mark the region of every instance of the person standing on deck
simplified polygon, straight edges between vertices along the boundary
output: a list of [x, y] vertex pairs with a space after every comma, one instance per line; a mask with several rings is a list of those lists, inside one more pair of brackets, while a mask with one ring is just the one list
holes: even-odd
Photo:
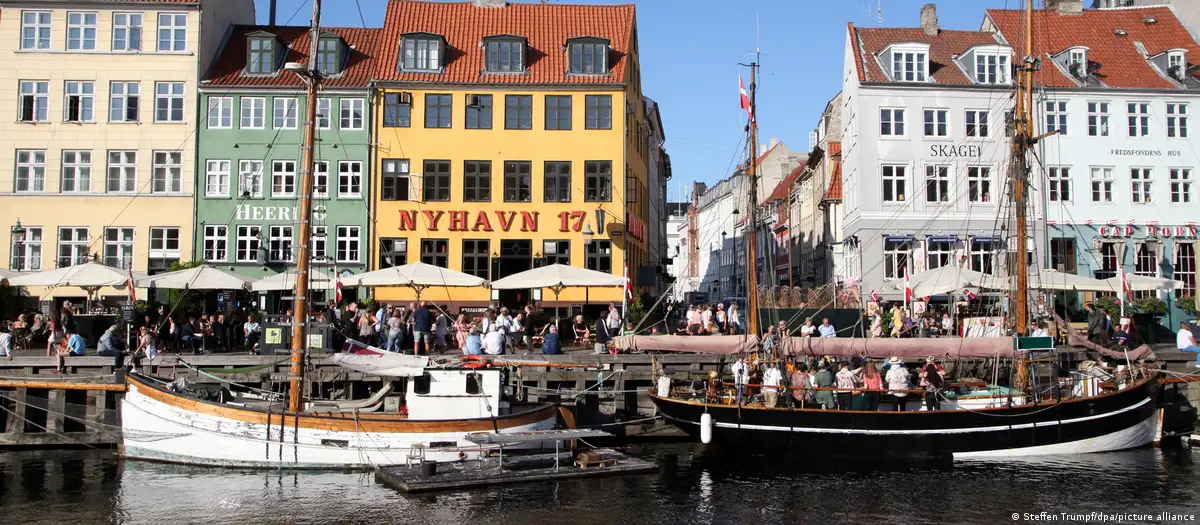
[[724, 305], [719, 303], [715, 314], [715, 322], [718, 333], [724, 334], [727, 329], [727, 316], [724, 309]]
[[731, 373], [734, 377], [738, 404], [740, 405], [742, 401], [745, 385], [749, 376], [748, 367], [743, 355], [739, 355], [737, 361], [730, 366]]
[[1106, 329], [1107, 317], [1094, 307], [1093, 303], [1087, 303], [1084, 308], [1088, 312], [1087, 319], [1087, 337], [1089, 341], [1095, 342], [1099, 343]]
[[853, 394], [853, 390], [857, 384], [857, 378], [854, 373], [850, 369], [850, 364], [842, 361], [839, 365], [839, 370], [836, 376], [836, 381], [838, 389], [837, 393], [838, 410], [851, 410]]
[[742, 327], [738, 303], [736, 302], [731, 303], [729, 311], [727, 315], [729, 326], [730, 324], [730, 331], [732, 335], [741, 335], [742, 331]]
[[830, 338], [837, 337], [837, 331], [835, 327], [831, 324], [829, 318], [823, 318], [823, 322], [818, 328], [818, 332], [821, 338]]
[[808, 373], [808, 365], [802, 362], [797, 365], [796, 370], [792, 375], [791, 380], [794, 389], [792, 394], [795, 401], [799, 403], [801, 408], [804, 408], [807, 403], [811, 402], [812, 398], [812, 391], [808, 389], [812, 388], [811, 377]]
[[835, 405], [834, 397], [832, 391], [828, 389], [834, 385], [834, 375], [830, 368], [829, 362], [821, 361], [819, 366], [820, 370], [815, 375], [814, 386], [819, 389], [814, 396], [814, 402], [820, 405], [822, 409], [833, 409]]
[[12, 351], [12, 336], [6, 323], [0, 323], [0, 350], [9, 361], [13, 360]]
[[908, 391], [911, 387], [910, 373], [899, 357], [894, 356], [889, 359], [889, 367], [885, 379], [897, 406], [897, 411], [904, 411], [906, 406]]
[[777, 363], [771, 363], [768, 367], [763, 376], [762, 382], [765, 405], [768, 408], [775, 408], [778, 396], [778, 388], [782, 382], [783, 377]]
[[922, 385], [926, 391], [925, 401], [927, 411], [933, 411], [941, 410], [940, 403], [940, 391], [944, 388], [945, 382], [935, 363], [929, 362], [925, 366], [921, 374]]
[[416, 308], [412, 315], [414, 350], [414, 355], [419, 355], [419, 349], [422, 342], [425, 342], [427, 354], [431, 351], [433, 342], [431, 337], [432, 327], [432, 316], [425, 301], [422, 301]]
[[607, 345], [612, 339], [612, 332], [607, 318], [602, 317], [597, 320], [596, 327], [594, 351], [598, 355], [605, 353]]
[[1189, 323], [1185, 322], [1181, 322], [1179, 331], [1177, 333], [1177, 348], [1182, 352], [1187, 352], [1196, 353], [1197, 357], [1195, 367], [1200, 369], [1200, 348], [1190, 328]]

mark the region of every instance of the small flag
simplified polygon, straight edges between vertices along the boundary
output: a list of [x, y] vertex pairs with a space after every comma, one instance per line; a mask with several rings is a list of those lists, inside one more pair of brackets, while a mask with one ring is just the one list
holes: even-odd
[[1118, 220], [1113, 219], [1109, 219], [1111, 220], [1106, 221], [1106, 225], [1111, 226], [1116, 225], [1117, 221]]
[[739, 74], [740, 103], [741, 108], [747, 112], [751, 123], [754, 121], [754, 117], [751, 106], [751, 101], [742, 79]]
[[625, 291], [627, 299], [633, 300], [633, 289], [631, 280], [629, 276], [629, 269], [627, 264], [624, 268], [625, 287]]
[[1131, 219], [1126, 223], [1129, 225], [1134, 225], [1136, 224], [1136, 220], [1135, 219]]
[[333, 267], [333, 274], [335, 286], [335, 298], [336, 304], [340, 304], [343, 298], [342, 285], [340, 281], [340, 275], [336, 263], [335, 263]]
[[127, 284], [129, 296], [130, 303], [135, 303], [137, 300], [133, 274], [131, 265], [128, 269], [128, 280]]
[[906, 267], [904, 278], [904, 289], [905, 301], [906, 303], [911, 301], [913, 296], [913, 291], [910, 284], [910, 279], [907, 267]]
[[1086, 225], [1093, 225], [1094, 223], [1094, 221], [1089, 219], [1089, 220], [1086, 221]]
[[1048, 220], [1045, 222], [1049, 225], [1056, 225], [1058, 221], [1054, 220]]
[[974, 300], [977, 296], [974, 292], [969, 289], [963, 289], [962, 295], [966, 297], [969, 300], [967, 301]]
[[873, 289], [870, 296], [872, 301], [875, 302], [879, 302], [880, 298], [879, 294]]
[[1159, 225], [1159, 221], [1155, 221], [1148, 221], [1147, 224], [1151, 226], [1157, 226]]

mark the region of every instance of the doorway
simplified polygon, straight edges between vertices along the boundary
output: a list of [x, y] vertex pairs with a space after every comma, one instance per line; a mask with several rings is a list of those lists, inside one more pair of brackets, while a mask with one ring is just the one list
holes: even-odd
[[[499, 256], [496, 260], [496, 266], [493, 270], [493, 280], [497, 280], [532, 268], [532, 240], [500, 240]], [[519, 309], [530, 302], [530, 290], [526, 289], [500, 290], [499, 295], [499, 301], [501, 305], [513, 310]]]

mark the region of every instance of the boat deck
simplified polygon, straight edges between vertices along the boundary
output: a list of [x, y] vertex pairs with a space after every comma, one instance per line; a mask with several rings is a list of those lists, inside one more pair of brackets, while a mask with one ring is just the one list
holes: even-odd
[[[417, 493], [466, 489], [516, 483], [572, 479], [658, 472], [658, 467], [655, 463], [621, 453], [611, 449], [598, 449], [593, 451], [604, 456], [604, 461], [586, 463], [574, 462], [569, 454], [544, 454], [505, 458], [502, 466], [494, 459], [490, 459], [437, 464], [435, 474], [427, 476], [423, 473], [421, 465], [377, 467], [376, 472], [376, 481], [405, 493]], [[556, 455], [559, 465], [555, 466]]]

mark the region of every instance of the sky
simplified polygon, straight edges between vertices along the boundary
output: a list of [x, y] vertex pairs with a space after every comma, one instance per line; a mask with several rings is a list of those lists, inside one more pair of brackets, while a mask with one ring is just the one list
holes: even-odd
[[[875, 5], [881, 5], [884, 27], [918, 27], [920, 11], [926, 0], [577, 0], [569, 3], [636, 4], [642, 66], [643, 93], [659, 103], [673, 171], [668, 200], [681, 200], [693, 181], [713, 183], [729, 175], [741, 152], [745, 114], [739, 107], [738, 74], [743, 76], [749, 89], [749, 68], [738, 65], [751, 63], [757, 46], [762, 52], [757, 103], [760, 145], [777, 136], [792, 152], [807, 152], [809, 132], [815, 128], [825, 106], [840, 90], [847, 21], [863, 27], [879, 26]], [[323, 3], [322, 24], [331, 26], [382, 27], [387, 0], [336, 0]], [[945, 29], [978, 30], [986, 8], [1021, 8], [1022, 0], [947, 0], [938, 4], [939, 25]], [[311, 13], [311, 0], [278, 0], [277, 19], [280, 24], [308, 25]], [[255, 0], [259, 23], [268, 23], [269, 0]]]

